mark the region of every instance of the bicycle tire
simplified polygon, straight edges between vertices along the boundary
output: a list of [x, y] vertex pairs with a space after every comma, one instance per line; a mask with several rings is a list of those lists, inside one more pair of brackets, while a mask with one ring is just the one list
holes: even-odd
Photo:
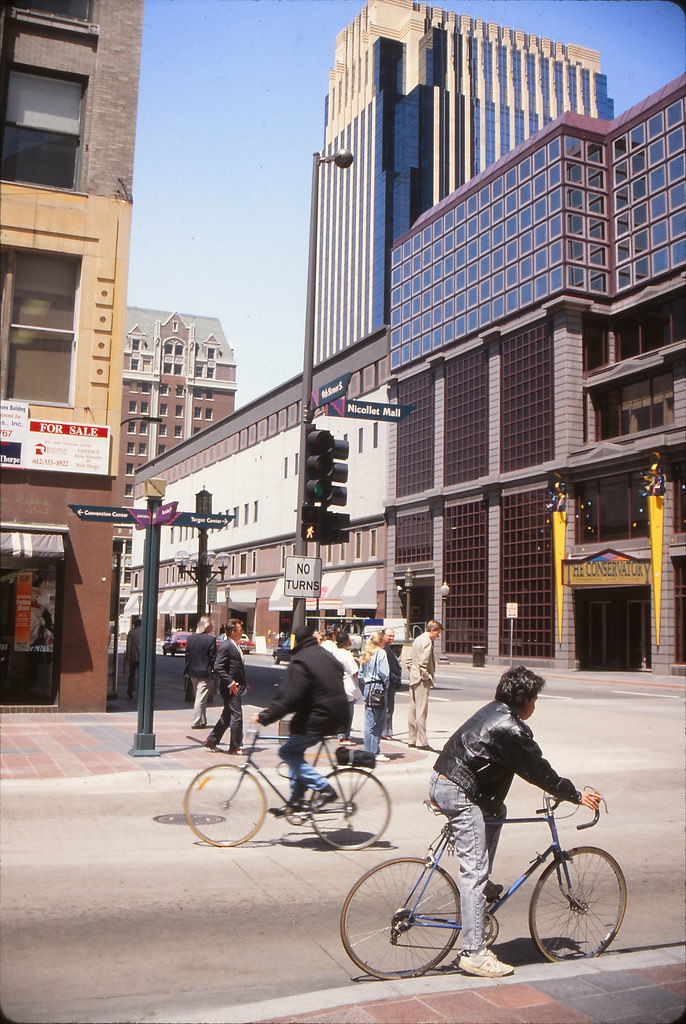
[[325, 843], [335, 849], [352, 851], [367, 848], [378, 840], [385, 830], [390, 819], [390, 799], [384, 786], [372, 772], [353, 767], [337, 769], [327, 775], [327, 781], [338, 792], [338, 798], [318, 811], [315, 806], [316, 794], [312, 796], [309, 809], [314, 830]]
[[596, 957], [608, 947], [620, 928], [626, 908], [627, 890], [625, 878], [617, 861], [607, 852], [595, 847], [579, 847], [564, 852], [565, 863], [571, 879], [571, 893], [567, 896], [558, 873], [563, 867], [556, 861], [546, 867], [537, 882], [529, 906], [529, 930], [534, 943], [547, 960], [557, 961]]
[[[340, 933], [343, 945], [350, 959], [366, 973], [380, 979], [389, 979], [419, 976], [439, 964], [454, 946], [461, 924], [459, 895], [456, 883], [449, 873], [438, 865], [433, 867], [422, 858], [398, 858], [383, 863], [364, 874], [346, 895], [340, 918]], [[412, 920], [418, 911], [434, 923], [422, 924]], [[408, 903], [414, 899], [416, 908], [409, 910]]]
[[262, 786], [251, 773], [236, 765], [220, 764], [210, 766], [197, 774], [188, 787], [184, 800], [184, 812], [187, 823], [196, 836], [214, 846], [231, 847], [244, 843], [255, 835], [263, 823], [266, 815], [266, 800]]

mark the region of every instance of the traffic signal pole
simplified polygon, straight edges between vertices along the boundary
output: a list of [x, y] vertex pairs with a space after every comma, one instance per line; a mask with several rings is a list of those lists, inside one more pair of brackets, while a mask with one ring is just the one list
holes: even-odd
[[[308, 426], [312, 423], [314, 412], [312, 405], [312, 393], [314, 352], [317, 267], [319, 188], [320, 165], [333, 162], [338, 168], [349, 168], [354, 161], [350, 151], [342, 150], [325, 157], [319, 152], [313, 153], [312, 172], [310, 226], [305, 327], [304, 361], [303, 366], [301, 410], [301, 428], [299, 452], [297, 505], [296, 514], [295, 555], [306, 555], [308, 543], [302, 539], [302, 511], [305, 501], [307, 445]], [[292, 624], [293, 630], [305, 624], [306, 598], [294, 598]], [[315, 553], [319, 556], [319, 544]]]

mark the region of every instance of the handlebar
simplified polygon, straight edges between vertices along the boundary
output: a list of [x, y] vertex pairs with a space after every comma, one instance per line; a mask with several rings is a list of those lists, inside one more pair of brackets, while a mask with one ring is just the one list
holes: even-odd
[[[545, 802], [545, 807], [536, 810], [536, 814], [547, 814], [552, 813], [557, 809], [561, 802], [561, 800], [552, 797], [547, 794], [544, 796]], [[587, 829], [593, 827], [598, 823], [600, 816], [600, 805], [596, 810], [592, 819], [588, 821], [576, 826], [577, 830]], [[609, 813], [605, 799], [601, 797], [601, 801], [606, 813]]]

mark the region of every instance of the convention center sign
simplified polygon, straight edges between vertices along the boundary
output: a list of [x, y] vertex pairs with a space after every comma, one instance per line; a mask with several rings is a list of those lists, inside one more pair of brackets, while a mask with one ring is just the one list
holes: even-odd
[[565, 559], [562, 564], [563, 570], [563, 581], [565, 585], [574, 587], [623, 586], [645, 586], [651, 584], [651, 559], [638, 559], [612, 549], [607, 549], [582, 559]]

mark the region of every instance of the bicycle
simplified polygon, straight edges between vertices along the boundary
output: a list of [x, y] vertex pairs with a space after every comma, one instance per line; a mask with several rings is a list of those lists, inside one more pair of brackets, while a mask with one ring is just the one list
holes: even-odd
[[[384, 979], [419, 976], [439, 964], [453, 948], [461, 927], [459, 892], [455, 880], [439, 863], [446, 850], [455, 853], [449, 821], [430, 845], [425, 858], [399, 858], [387, 861], [364, 874], [346, 895], [340, 918], [340, 935], [347, 954], [358, 967], [374, 977]], [[507, 818], [501, 824], [547, 823], [551, 834], [550, 846], [538, 855], [507, 891], [486, 906], [486, 945], [495, 942], [499, 929], [495, 914], [552, 853], [553, 859], [538, 878], [529, 905], [529, 930], [534, 944], [547, 960], [558, 961], [597, 956], [610, 945], [621, 925], [625, 913], [627, 893], [625, 878], [617, 861], [608, 853], [596, 847], [561, 848], [554, 814], [559, 802], [546, 795], [545, 806], [535, 813], [543, 817]], [[579, 830], [595, 826], [601, 813], [597, 810], [593, 820], [577, 826]], [[437, 815], [443, 812], [429, 800], [425, 802]]]
[[[258, 730], [248, 734], [253, 740], [246, 749], [246, 760], [241, 764], [215, 764], [201, 771], [190, 783], [184, 798], [184, 813], [188, 825], [199, 838], [215, 846], [230, 847], [241, 845], [256, 835], [265, 820], [267, 808], [265, 789], [260, 779], [287, 805], [288, 798], [268, 777], [254, 760], [255, 748], [260, 734]], [[313, 763], [315, 767], [321, 755], [325, 754], [332, 769], [326, 776], [328, 782], [337, 792], [339, 798], [319, 808], [313, 792], [306, 798], [304, 810], [285, 810], [284, 818], [293, 826], [311, 825], [319, 837], [330, 847], [341, 850], [361, 850], [375, 843], [386, 829], [390, 818], [390, 799], [384, 786], [371, 770], [357, 766], [341, 767], [332, 754], [325, 736], [319, 744]], [[284, 737], [262, 736], [283, 741]]]

